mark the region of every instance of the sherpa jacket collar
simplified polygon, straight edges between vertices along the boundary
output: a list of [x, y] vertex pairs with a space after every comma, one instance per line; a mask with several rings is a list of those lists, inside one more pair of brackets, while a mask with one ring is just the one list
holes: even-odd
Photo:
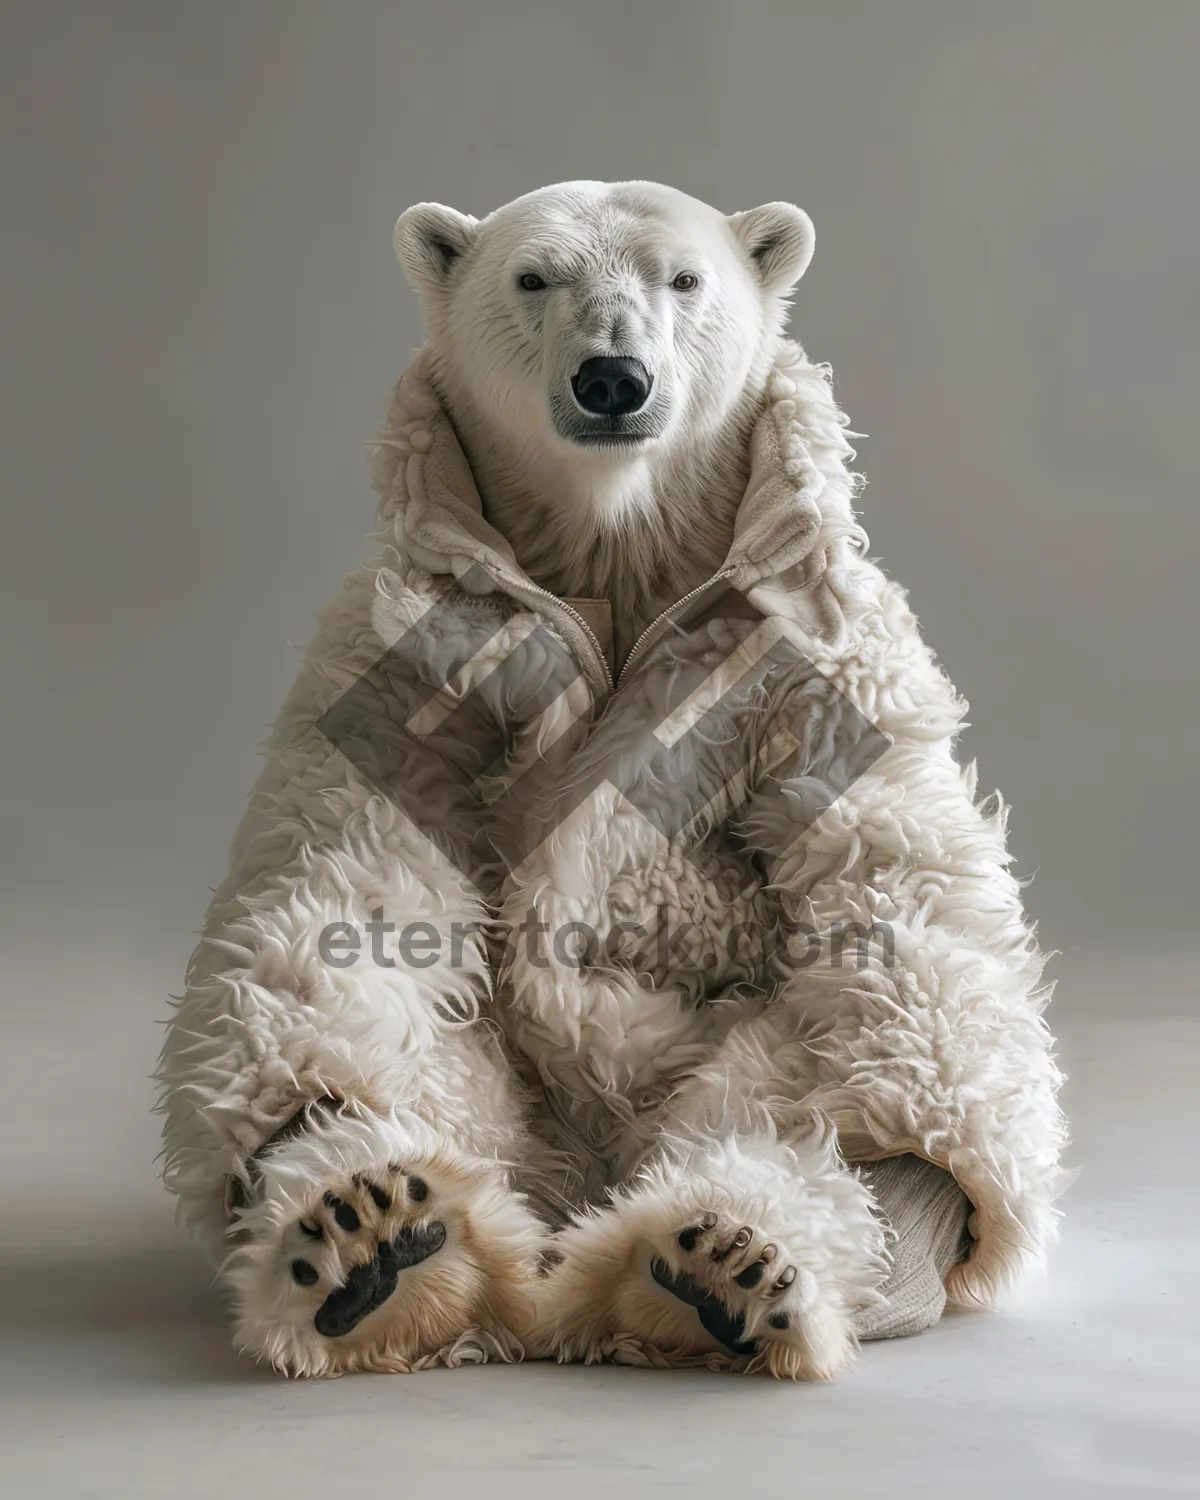
[[[786, 617], [812, 643], [836, 651], [845, 631], [844, 597], [837, 585], [837, 564], [845, 549], [863, 550], [867, 538], [854, 519], [853, 504], [858, 482], [847, 466], [854, 456], [846, 419], [834, 402], [828, 367], [814, 365], [796, 343], [782, 342], [770, 376], [762, 410], [751, 436], [751, 477], [737, 514], [730, 553], [710, 584], [723, 581], [745, 593], [765, 614]], [[374, 480], [381, 497], [380, 522], [391, 532], [400, 553], [431, 574], [452, 574], [470, 592], [500, 591], [554, 619], [601, 692], [614, 686], [596, 640], [579, 614], [524, 574], [507, 540], [487, 522], [465, 454], [430, 379], [427, 352], [419, 351], [391, 394], [386, 420], [376, 435]], [[641, 638], [646, 643], [671, 619], [678, 604], [653, 623]]]

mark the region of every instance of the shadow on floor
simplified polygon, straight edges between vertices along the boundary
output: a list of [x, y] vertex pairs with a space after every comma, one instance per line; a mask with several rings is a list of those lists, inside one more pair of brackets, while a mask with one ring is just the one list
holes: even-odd
[[158, 1243], [147, 1246], [48, 1246], [0, 1255], [0, 1324], [6, 1344], [19, 1349], [21, 1365], [32, 1364], [48, 1371], [57, 1364], [56, 1351], [70, 1348], [73, 1373], [83, 1380], [90, 1364], [101, 1378], [164, 1381], [269, 1381], [281, 1378], [236, 1355], [231, 1343], [229, 1321], [208, 1266], [191, 1249], [178, 1244]]

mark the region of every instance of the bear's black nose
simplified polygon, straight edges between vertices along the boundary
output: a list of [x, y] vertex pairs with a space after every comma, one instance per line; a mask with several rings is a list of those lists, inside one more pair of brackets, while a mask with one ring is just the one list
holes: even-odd
[[577, 403], [588, 413], [613, 417], [626, 415], [637, 411], [645, 404], [650, 392], [652, 380], [644, 365], [637, 359], [625, 357], [596, 357], [585, 360], [571, 382]]

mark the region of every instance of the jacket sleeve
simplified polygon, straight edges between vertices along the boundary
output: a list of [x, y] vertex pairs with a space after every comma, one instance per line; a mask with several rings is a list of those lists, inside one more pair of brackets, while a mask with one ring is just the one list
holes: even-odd
[[[323, 1096], [386, 1101], [392, 1072], [440, 1026], [473, 1018], [488, 993], [486, 863], [477, 852], [479, 767], [503, 751], [504, 734], [495, 697], [474, 692], [460, 668], [490, 642], [502, 655], [508, 622], [476, 603], [463, 611], [372, 566], [351, 575], [327, 610], [267, 745], [267, 759], [233, 842], [228, 876], [213, 897], [166, 1038], [160, 1065], [167, 1184], [180, 1195], [182, 1216], [215, 1235], [227, 1177], [304, 1103]], [[390, 624], [381, 633], [378, 601], [385, 594]]]

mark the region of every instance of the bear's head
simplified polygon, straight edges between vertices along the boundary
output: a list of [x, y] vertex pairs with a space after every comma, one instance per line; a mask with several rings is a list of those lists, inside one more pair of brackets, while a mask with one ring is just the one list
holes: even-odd
[[575, 182], [534, 191], [479, 220], [438, 204], [418, 204], [400, 216], [394, 242], [407, 278], [422, 300], [435, 382], [450, 407], [469, 424], [532, 454], [550, 446], [580, 462], [620, 463], [681, 444], [702, 445], [723, 431], [732, 414], [760, 394], [785, 321], [787, 297], [811, 259], [815, 234], [807, 214], [782, 201], [728, 216], [678, 191], [657, 184]]

